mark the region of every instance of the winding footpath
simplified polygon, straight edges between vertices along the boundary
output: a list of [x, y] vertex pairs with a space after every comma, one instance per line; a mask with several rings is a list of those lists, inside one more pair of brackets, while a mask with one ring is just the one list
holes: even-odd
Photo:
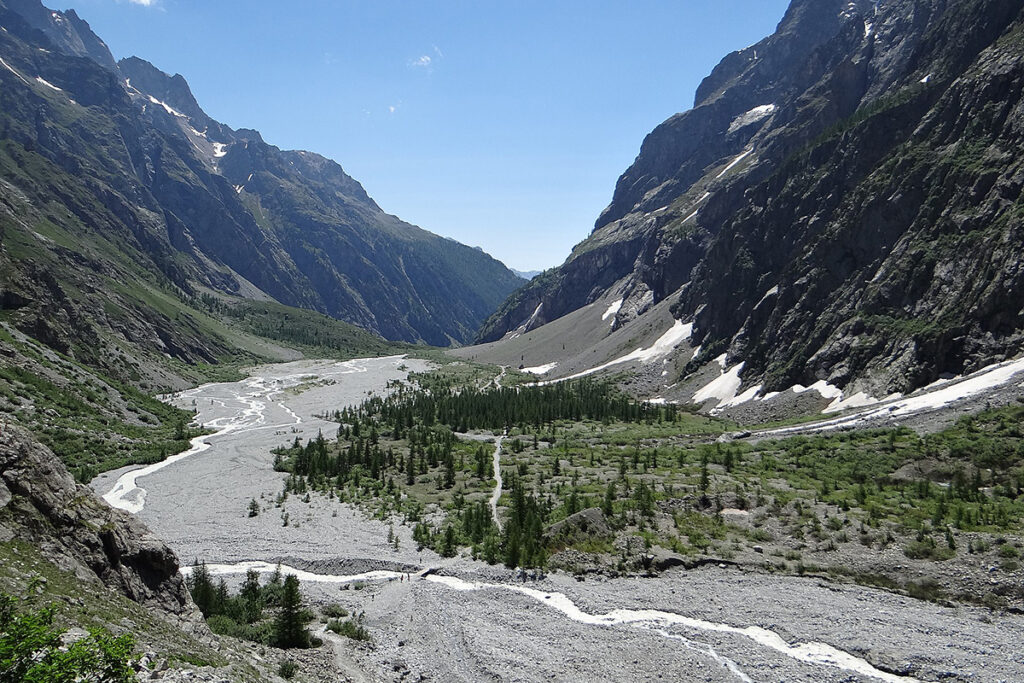
[[505, 434], [497, 438], [495, 449], [493, 455], [493, 475], [496, 482], [494, 490], [489, 500], [493, 520], [500, 534], [503, 529], [498, 513], [497, 505], [502, 493], [503, 483], [501, 467], [501, 449]]

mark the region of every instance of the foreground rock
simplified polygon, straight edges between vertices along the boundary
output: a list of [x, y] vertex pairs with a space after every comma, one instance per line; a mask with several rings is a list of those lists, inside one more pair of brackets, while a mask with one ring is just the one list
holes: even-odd
[[153, 536], [142, 522], [105, 504], [90, 489], [77, 483], [62, 463], [25, 429], [3, 425], [0, 443], [0, 541], [17, 539], [36, 545], [46, 558], [62, 569], [73, 572], [80, 580], [99, 582], [116, 590], [132, 600], [193, 623], [200, 620], [179, 572], [178, 560], [169, 547]]

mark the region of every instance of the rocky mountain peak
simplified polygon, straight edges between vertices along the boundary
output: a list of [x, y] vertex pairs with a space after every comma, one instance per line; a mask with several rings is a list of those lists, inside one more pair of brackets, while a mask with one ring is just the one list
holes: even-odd
[[38, 0], [1, 0], [0, 5], [22, 16], [31, 27], [44, 33], [55, 47], [65, 53], [89, 58], [106, 68], [116, 70], [115, 60], [106, 44], [94, 34], [87, 22], [81, 19], [73, 8], [62, 12], [48, 9]]
[[128, 82], [129, 86], [154, 97], [191, 118], [203, 121], [209, 119], [197, 102], [185, 78], [179, 74], [170, 75], [158, 69], [147, 61], [134, 56], [118, 61], [117, 67]]

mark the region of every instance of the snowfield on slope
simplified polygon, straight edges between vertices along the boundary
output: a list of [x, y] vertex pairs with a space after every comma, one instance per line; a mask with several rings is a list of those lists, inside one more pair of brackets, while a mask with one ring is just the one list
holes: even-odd
[[662, 358], [670, 354], [677, 345], [687, 340], [691, 337], [693, 329], [693, 323], [683, 323], [677, 320], [670, 329], [659, 338], [648, 348], [639, 348], [634, 351], [592, 368], [561, 378], [537, 384], [544, 385], [556, 382], [562, 382], [589, 376], [617, 365], [632, 362], [648, 363]]

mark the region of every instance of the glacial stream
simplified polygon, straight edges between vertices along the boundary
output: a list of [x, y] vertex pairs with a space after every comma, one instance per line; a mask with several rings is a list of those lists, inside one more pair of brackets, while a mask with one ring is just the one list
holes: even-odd
[[[199, 424], [215, 432], [190, 439], [191, 448], [159, 462], [140, 468], [132, 468], [120, 475], [111, 489], [102, 495], [103, 499], [113, 507], [135, 514], [141, 512], [145, 505], [147, 490], [138, 484], [139, 480], [209, 449], [212, 442], [233, 432], [241, 433], [258, 429], [274, 429], [301, 424], [303, 419], [283, 402], [275, 404], [291, 419], [267, 426], [266, 412], [267, 404], [288, 389], [296, 387], [304, 381], [320, 381], [354, 373], [366, 373], [368, 369], [361, 359], [337, 363], [330, 371], [315, 374], [297, 373], [274, 377], [253, 376], [238, 383], [208, 384], [178, 393], [171, 398], [173, 402], [182, 405], [197, 401], [201, 397], [209, 403], [230, 410], [227, 414]], [[242, 404], [232, 410], [230, 403]]]
[[[577, 623], [598, 627], [630, 627], [644, 630], [666, 638], [683, 641], [688, 649], [703, 652], [727, 668], [737, 678], [747, 683], [753, 680], [733, 661], [720, 655], [712, 648], [668, 630], [675, 627], [695, 632], [711, 632], [738, 635], [758, 645], [805, 663], [842, 669], [888, 683], [919, 683], [917, 678], [896, 675], [880, 670], [864, 660], [824, 643], [814, 642], [790, 644], [772, 630], [754, 626], [742, 627], [687, 617], [676, 613], [657, 610], [616, 609], [603, 614], [590, 613], [583, 610], [565, 594], [546, 591], [519, 584], [472, 582], [451, 576], [436, 575], [425, 569], [414, 575], [416, 579], [457, 591], [507, 591], [528, 597]], [[374, 571], [348, 575], [321, 574], [300, 570], [287, 565], [256, 561], [248, 561], [234, 564], [209, 564], [205, 566], [213, 577], [241, 574], [254, 570], [264, 576], [279, 570], [284, 575], [293, 574], [302, 581], [335, 584], [401, 580], [405, 573], [390, 571]], [[189, 575], [194, 568], [186, 567], [181, 570], [184, 575]]]
[[502, 531], [502, 525], [498, 511], [497, 504], [502, 494], [503, 482], [501, 468], [501, 447], [504, 436], [497, 437], [495, 448], [493, 455], [493, 475], [496, 482], [494, 490], [489, 500], [489, 505], [491, 509], [494, 522], [499, 532]]

